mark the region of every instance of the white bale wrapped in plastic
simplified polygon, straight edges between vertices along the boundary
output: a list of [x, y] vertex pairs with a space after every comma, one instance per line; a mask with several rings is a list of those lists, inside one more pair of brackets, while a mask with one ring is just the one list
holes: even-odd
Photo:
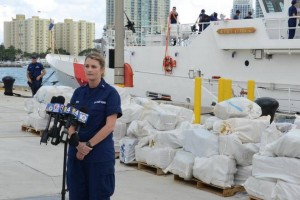
[[268, 144], [266, 147], [266, 151], [269, 152], [270, 152], [277, 156], [281, 157], [300, 158], [300, 153], [299, 149], [300, 143], [300, 130], [298, 129], [293, 129], [277, 140], [272, 143]]
[[266, 146], [271, 143], [279, 139], [280, 138], [285, 134], [280, 131], [279, 131], [275, 123], [273, 121], [269, 127], [262, 132], [262, 134], [261, 138], [259, 154], [261, 155], [268, 156], [273, 156], [275, 155], [267, 150], [266, 151]]
[[169, 171], [178, 176], [187, 180], [192, 179], [193, 175], [193, 168], [195, 156], [192, 153], [184, 151], [185, 150], [178, 150], [172, 162], [171, 163], [164, 171], [166, 173]]
[[135, 159], [135, 146], [137, 145], [138, 141], [136, 138], [133, 138], [125, 137], [120, 140], [120, 161], [127, 164], [133, 162]]
[[261, 199], [268, 200], [273, 200], [272, 197], [276, 183], [275, 181], [271, 181], [260, 179], [250, 176], [244, 184], [244, 187], [248, 194]]
[[253, 163], [252, 176], [253, 176], [257, 178], [270, 179], [275, 179], [273, 180], [279, 179], [287, 182], [296, 184], [300, 184], [300, 159], [283, 157], [271, 157], [261, 156], [257, 154], [256, 153], [253, 157]]
[[222, 135], [226, 135], [233, 134], [237, 135], [243, 143], [259, 143], [261, 139], [262, 132], [270, 125], [270, 116], [263, 116], [257, 119], [235, 118], [228, 119], [223, 121], [217, 121], [214, 125], [213, 130], [218, 133]]
[[158, 103], [154, 101], [147, 98], [141, 97], [133, 97], [132, 100], [132, 104], [133, 102], [146, 108], [151, 107], [155, 105], [158, 105]]
[[164, 109], [159, 109], [157, 105], [155, 110], [154, 111], [151, 107], [152, 110], [148, 112], [147, 113], [145, 117], [145, 118], [155, 129], [163, 131], [171, 130], [175, 129], [176, 125], [177, 125], [178, 119], [177, 115], [171, 112], [163, 110]]
[[37, 130], [44, 130], [46, 127], [48, 120], [49, 117], [48, 114], [46, 118], [42, 118], [37, 114], [39, 113], [32, 113], [30, 114], [29, 115], [29, 122], [30, 126], [31, 126]]
[[237, 171], [236, 166], [236, 162], [232, 159], [227, 156], [221, 155], [216, 155], [208, 158], [204, 157], [201, 158], [196, 156], [193, 168], [193, 176], [198, 179], [208, 184], [213, 184], [222, 187], [230, 187], [234, 185], [234, 175]]
[[205, 129], [201, 128], [199, 129], [195, 129], [185, 130], [183, 131], [183, 135], [185, 136], [183, 145], [183, 149], [186, 151], [193, 153], [195, 156], [200, 157], [208, 157], [219, 154], [218, 136], [212, 133]]
[[224, 121], [219, 118], [215, 116], [213, 116], [208, 118], [207, 118], [204, 123], [204, 127], [209, 130], [212, 130], [213, 128], [214, 123], [218, 121]]
[[243, 117], [253, 119], [260, 117], [262, 113], [262, 111], [259, 105], [254, 102], [247, 99], [248, 98], [240, 97], [235, 97], [230, 99], [229, 99], [216, 104], [214, 108], [214, 112], [215, 116], [223, 120], [231, 118], [236, 118]]
[[296, 128], [299, 129], [300, 129], [300, 116], [295, 114], [295, 118], [294, 125], [296, 125]]
[[192, 124], [189, 122], [186, 121], [179, 123], [176, 128], [177, 129], [166, 131], [151, 130], [151, 134], [155, 135], [154, 139], [153, 137], [154, 147], [169, 147], [174, 149], [181, 148], [183, 145], [184, 138], [185, 136], [183, 133], [184, 130], [193, 128], [192, 127]]
[[237, 135], [227, 135], [225, 136], [219, 136], [219, 149], [220, 155], [226, 155], [230, 157], [235, 159], [238, 165], [245, 166], [247, 166], [252, 165], [252, 161], [253, 155], [259, 151], [259, 145], [254, 143], [247, 143], [243, 144], [241, 140], [239, 139]]
[[237, 169], [237, 171], [235, 175], [234, 176], [234, 181], [235, 185], [243, 185], [246, 181], [252, 174], [252, 165], [246, 166], [239, 166], [238, 164]]
[[152, 150], [152, 148], [148, 146], [143, 147], [139, 147], [137, 144], [135, 147], [135, 155], [136, 161], [146, 163], [146, 159], [147, 159], [149, 155]]
[[276, 185], [274, 191], [272, 195], [272, 199], [287, 200], [294, 200], [299, 199], [300, 195], [300, 185], [298, 184], [293, 184], [284, 182], [279, 180]]
[[117, 91], [120, 96], [121, 100], [121, 104], [123, 105], [130, 104], [131, 102], [131, 95], [129, 94], [129, 90], [127, 88], [121, 87], [114, 85], [112, 85]]
[[176, 154], [176, 150], [173, 149], [168, 147], [163, 147], [165, 148], [152, 148], [151, 151], [148, 152], [148, 156], [146, 159], [146, 163], [150, 165], [153, 165], [162, 169], [164, 169], [168, 167], [174, 158], [175, 154]]
[[29, 99], [25, 99], [24, 104], [24, 109], [27, 113], [31, 113], [35, 111], [36, 105], [38, 103], [35, 98], [27, 98]]
[[160, 106], [164, 109], [169, 111], [172, 112], [178, 116], [180, 122], [181, 121], [186, 121], [192, 123], [194, 116], [194, 114], [192, 110], [182, 107], [168, 104], [162, 104], [164, 103], [160, 104]]
[[42, 86], [37, 92], [35, 96], [34, 96], [37, 100], [38, 102], [45, 103], [50, 103], [53, 96], [63, 96], [65, 99], [65, 103], [69, 103], [72, 95], [74, 93], [74, 89], [70, 87], [66, 86]]
[[132, 104], [122, 104], [122, 117], [117, 120], [119, 120], [124, 123], [129, 123], [135, 120], [141, 120], [141, 119], [143, 115], [144, 107], [135, 103], [130, 103]]
[[113, 132], [113, 137], [114, 141], [118, 141], [124, 137], [125, 137], [127, 130], [127, 124], [122, 122], [118, 119], [116, 121], [115, 128]]
[[142, 121], [134, 120], [136, 121], [132, 121], [127, 129], [127, 136], [132, 137], [140, 138], [151, 135], [151, 130], [155, 129], [146, 121]]

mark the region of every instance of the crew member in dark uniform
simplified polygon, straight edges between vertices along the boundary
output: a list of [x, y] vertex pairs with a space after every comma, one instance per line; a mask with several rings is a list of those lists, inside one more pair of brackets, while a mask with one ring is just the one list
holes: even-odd
[[32, 92], [32, 96], [34, 96], [38, 90], [42, 85], [42, 81], [43, 77], [46, 73], [46, 71], [41, 63], [37, 62], [37, 56], [33, 55], [32, 58], [32, 63], [28, 65], [27, 72], [27, 82], [29, 86], [30, 87]]
[[177, 20], [178, 16], [178, 12], [176, 11], [176, 7], [173, 7], [172, 10], [169, 15], [170, 20], [170, 24], [177, 24], [178, 22], [178, 18]]
[[[86, 56], [84, 67], [84, 71], [89, 84], [80, 87], [75, 90], [70, 102], [75, 107], [80, 110], [85, 110], [89, 116], [86, 125], [80, 128], [77, 134], [75, 126], [71, 126], [68, 130], [70, 141], [70, 145], [68, 153], [67, 174], [67, 181], [69, 192], [69, 200], [109, 200], [114, 193], [115, 185], [115, 164], [113, 134], [117, 118], [122, 116], [120, 96], [114, 87], [110, 86], [103, 78], [105, 70], [105, 59], [98, 53], [92, 53]], [[74, 143], [74, 138], [77, 138], [77, 142]]]
[[292, 0], [291, 4], [292, 4], [289, 8], [288, 12], [290, 19], [289, 17], [288, 23], [289, 31], [289, 35], [288, 39], [293, 39], [295, 35], [297, 22], [297, 18], [294, 16], [297, 16], [297, 9], [295, 5], [297, 2], [296, 0]]

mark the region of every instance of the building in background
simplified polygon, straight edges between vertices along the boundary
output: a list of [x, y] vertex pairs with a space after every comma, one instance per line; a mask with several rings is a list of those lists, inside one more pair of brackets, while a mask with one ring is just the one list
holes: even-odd
[[16, 18], [9, 22], [4, 22], [4, 43], [5, 49], [13, 45], [16, 49], [20, 49], [24, 52], [32, 53], [35, 52], [37, 53], [46, 52], [49, 47], [49, 43], [50, 39], [49, 37], [48, 28], [50, 23], [50, 19], [41, 19], [37, 16], [33, 16], [33, 17], [29, 19], [25, 19], [25, 15], [16, 15]]
[[57, 23], [50, 32], [49, 30], [50, 20], [48, 19], [41, 19], [36, 16], [25, 20], [25, 15], [16, 15], [16, 18], [9, 22], [4, 22], [4, 43], [5, 49], [13, 45], [16, 49], [20, 49], [24, 52], [31, 53], [45, 53], [50, 48], [54, 46], [55, 49], [64, 49], [72, 55], [78, 55], [78, 53], [86, 49], [94, 47], [93, 41], [95, 38], [95, 23], [91, 23], [84, 21], [75, 22], [71, 19], [67, 19], [62, 23]]
[[259, 0], [256, 0], [255, 5], [255, 17], [258, 18], [263, 18], [264, 16], [260, 5], [258, 1]]
[[247, 16], [249, 11], [251, 11], [254, 15], [253, 2], [252, 0], [233, 0], [233, 9], [231, 11], [231, 17], [232, 19], [235, 14], [237, 9], [238, 10], [240, 11], [240, 15], [239, 18], [242, 19], [246, 16]]
[[72, 55], [76, 55], [85, 49], [94, 48], [94, 44], [93, 42], [95, 38], [95, 23], [91, 23], [81, 20], [77, 22], [76, 22], [71, 19], [65, 19], [63, 23], [57, 23], [55, 24], [54, 33], [54, 45], [56, 49], [63, 49], [70, 53]]
[[[167, 27], [167, 21], [168, 15], [170, 11], [170, 0], [146, 0], [148, 1], [142, 0], [124, 0], [124, 10], [130, 20], [134, 22], [137, 30], [138, 30], [142, 27], [158, 26]], [[106, 24], [108, 29], [114, 29], [115, 0], [106, 0]], [[127, 20], [124, 15], [124, 24], [127, 25]]]

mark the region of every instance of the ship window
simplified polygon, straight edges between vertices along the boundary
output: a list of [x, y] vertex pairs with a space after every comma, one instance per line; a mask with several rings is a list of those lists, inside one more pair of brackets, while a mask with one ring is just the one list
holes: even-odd
[[282, 12], [284, 8], [284, 5], [283, 0], [263, 0], [263, 3], [267, 13], [280, 12]]

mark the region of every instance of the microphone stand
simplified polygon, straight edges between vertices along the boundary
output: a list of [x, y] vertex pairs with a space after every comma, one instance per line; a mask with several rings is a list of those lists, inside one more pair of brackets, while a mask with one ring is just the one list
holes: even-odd
[[68, 189], [66, 187], [66, 171], [67, 165], [66, 167], [67, 161], [67, 157], [68, 141], [68, 133], [66, 127], [65, 129], [62, 133], [61, 141], [65, 142], [64, 143], [64, 148], [63, 165], [63, 170], [62, 185], [61, 196], [61, 200], [65, 200], [66, 191], [67, 193]]

